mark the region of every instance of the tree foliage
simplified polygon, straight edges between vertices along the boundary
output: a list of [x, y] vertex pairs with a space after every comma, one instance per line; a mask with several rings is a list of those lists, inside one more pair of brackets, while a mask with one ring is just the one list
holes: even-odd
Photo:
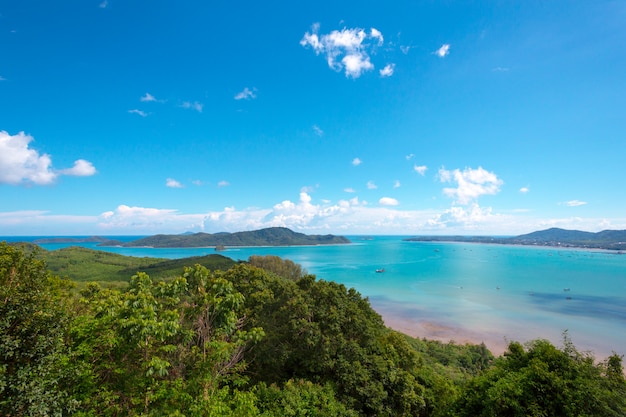
[[212, 271], [201, 265], [184, 268], [177, 278], [158, 281], [141, 271], [132, 276], [123, 291], [88, 283], [77, 293], [68, 282], [52, 275], [36, 250], [0, 244], [0, 415], [13, 416], [75, 415], [80, 416], [436, 416], [626, 416], [626, 388], [621, 357], [614, 355], [597, 364], [591, 355], [578, 352], [566, 336], [560, 349], [541, 339], [524, 346], [513, 341], [505, 355], [495, 359], [484, 345], [460, 345], [415, 339], [386, 328], [381, 318], [356, 290], [308, 275], [291, 263], [270, 257], [236, 265], [225, 271]]

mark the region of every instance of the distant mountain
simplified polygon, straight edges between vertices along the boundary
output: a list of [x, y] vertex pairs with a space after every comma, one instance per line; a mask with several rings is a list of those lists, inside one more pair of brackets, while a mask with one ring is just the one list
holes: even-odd
[[621, 250], [626, 250], [626, 230], [606, 230], [596, 233], [574, 230], [569, 230], [557, 228], [551, 228], [544, 230], [530, 233], [513, 237], [466, 236], [420, 236], [404, 239], [408, 241], [447, 241], [481, 243], [507, 244], [564, 247], [570, 247], [596, 249]]
[[286, 228], [274, 227], [253, 231], [230, 233], [223, 232], [214, 234], [202, 233], [197, 233], [189, 235], [157, 235], [126, 242], [115, 242], [119, 245], [126, 247], [184, 248], [195, 247], [234, 246], [286, 246], [309, 245], [345, 244], [351, 242], [346, 238], [341, 236], [327, 235], [309, 235], [298, 233]]
[[44, 238], [34, 240], [33, 243], [38, 244], [43, 244], [66, 243], [101, 243], [107, 241], [108, 239], [103, 237], [94, 236], [90, 237], [78, 237], [80, 238], [66, 237]]

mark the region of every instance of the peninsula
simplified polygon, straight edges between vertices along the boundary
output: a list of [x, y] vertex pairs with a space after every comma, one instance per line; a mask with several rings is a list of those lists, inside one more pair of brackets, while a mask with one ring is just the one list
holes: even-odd
[[523, 245], [578, 248], [593, 249], [615, 250], [617, 251], [626, 250], [626, 230], [605, 230], [597, 233], [574, 230], [569, 230], [557, 228], [551, 228], [544, 230], [530, 233], [513, 237], [469, 236], [419, 236], [403, 239], [407, 241], [436, 242], [457, 242]]
[[279, 227], [272, 227], [259, 230], [230, 233], [225, 232], [212, 234], [206, 233], [201, 233], [177, 235], [167, 235], [161, 234], [135, 240], [129, 242], [109, 241], [101, 243], [97, 246], [147, 247], [162, 248], [222, 247], [235, 246], [291, 246], [314, 245], [345, 244], [351, 243], [349, 239], [341, 236], [329, 235], [309, 235], [295, 232], [287, 228]]

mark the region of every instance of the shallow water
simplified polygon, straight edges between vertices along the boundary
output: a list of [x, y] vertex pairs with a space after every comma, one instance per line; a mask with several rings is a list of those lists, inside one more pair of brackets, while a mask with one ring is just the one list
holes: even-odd
[[[559, 346], [565, 329], [579, 350], [592, 350], [597, 357], [604, 357], [614, 351], [622, 355], [626, 354], [626, 256], [608, 252], [519, 246], [454, 243], [406, 242], [400, 237], [377, 237], [365, 240], [359, 237], [350, 237], [354, 244], [326, 246], [232, 248], [220, 253], [236, 260], [245, 260], [252, 255], [277, 255], [294, 261], [319, 278], [334, 281], [356, 289], [367, 298], [389, 325], [415, 335], [449, 340], [478, 342], [483, 341], [496, 350], [508, 340], [524, 341], [544, 337]], [[215, 253], [214, 248], [174, 249], [131, 248], [100, 248], [92, 244], [80, 244], [87, 247], [133, 256], [177, 258]], [[51, 250], [70, 245], [66, 244], [41, 245]], [[385, 273], [376, 273], [383, 267]]]

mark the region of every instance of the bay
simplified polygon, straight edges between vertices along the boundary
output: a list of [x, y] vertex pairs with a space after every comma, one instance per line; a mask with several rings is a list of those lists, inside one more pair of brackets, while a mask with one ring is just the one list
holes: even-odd
[[[614, 353], [626, 355], [626, 256], [611, 252], [539, 247], [457, 243], [407, 242], [400, 236], [375, 236], [370, 238], [347, 236], [353, 243], [347, 245], [231, 248], [219, 253], [235, 260], [246, 260], [252, 255], [275, 255], [294, 261], [319, 278], [340, 283], [358, 290], [382, 316], [388, 326], [414, 336], [447, 341], [485, 343], [498, 355], [512, 339], [522, 342], [543, 337], [560, 346], [564, 330], [579, 350], [591, 350], [598, 359]], [[213, 248], [184, 248], [180, 249], [99, 247], [94, 243], [79, 243], [83, 246], [138, 257], [180, 258], [216, 253]], [[46, 249], [52, 250], [77, 244], [41, 244]], [[33, 238], [10, 238], [10, 240], [33, 240]], [[135, 236], [121, 238], [131, 241]]]

